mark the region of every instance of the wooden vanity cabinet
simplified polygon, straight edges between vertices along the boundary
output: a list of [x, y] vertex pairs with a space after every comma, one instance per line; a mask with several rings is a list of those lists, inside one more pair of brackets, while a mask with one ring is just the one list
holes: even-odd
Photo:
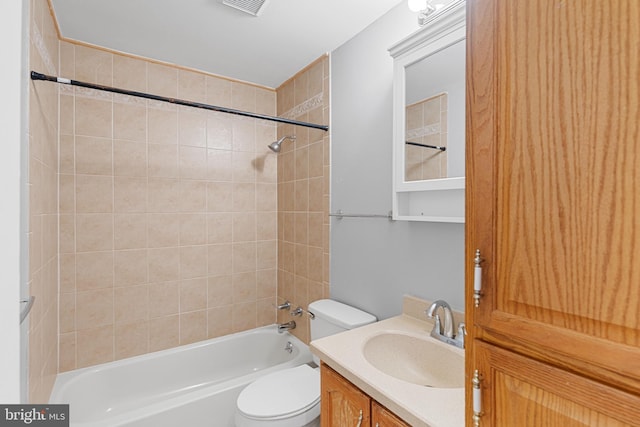
[[[466, 425], [474, 426], [472, 377], [478, 371], [482, 414], [478, 419], [480, 426], [597, 426], [640, 425], [640, 140], [640, 1], [634, 0], [599, 1], [515, 0], [475, 0], [467, 2], [467, 123], [466, 206], [466, 323], [468, 332], [466, 354]], [[479, 249], [482, 287], [477, 308], [474, 299], [474, 260]]]
[[372, 401], [372, 416], [371, 427], [409, 427], [409, 425], [376, 401]]
[[328, 366], [322, 362], [321, 367], [321, 427], [344, 427], [349, 426], [372, 427], [410, 427], [394, 414], [375, 401], [369, 396]]

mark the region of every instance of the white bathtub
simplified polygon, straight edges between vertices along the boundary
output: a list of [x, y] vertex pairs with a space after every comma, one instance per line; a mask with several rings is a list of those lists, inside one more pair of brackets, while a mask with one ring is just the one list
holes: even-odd
[[[289, 333], [278, 334], [275, 325], [265, 327], [180, 347], [59, 374], [52, 392], [50, 403], [70, 403], [70, 423], [72, 427], [112, 427], [121, 426], [138, 427], [213, 426], [217, 427], [234, 426], [233, 421], [237, 396], [243, 388], [257, 378], [270, 372], [311, 362], [312, 356], [307, 346]], [[293, 352], [285, 350], [288, 342], [293, 344]]]

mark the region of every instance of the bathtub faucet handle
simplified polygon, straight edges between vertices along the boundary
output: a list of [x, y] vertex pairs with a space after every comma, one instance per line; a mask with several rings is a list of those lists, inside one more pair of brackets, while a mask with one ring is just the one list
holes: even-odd
[[277, 305], [277, 309], [280, 310], [289, 309], [291, 306], [291, 304], [287, 299], [283, 304]]
[[290, 315], [293, 316], [302, 316], [303, 312], [303, 311], [302, 307], [298, 306], [297, 308], [291, 311], [290, 310]]

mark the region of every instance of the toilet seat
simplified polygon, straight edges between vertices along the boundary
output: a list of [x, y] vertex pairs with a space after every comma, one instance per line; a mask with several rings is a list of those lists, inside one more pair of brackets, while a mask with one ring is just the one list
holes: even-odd
[[317, 412], [317, 414], [307, 414], [314, 417], [319, 416], [320, 387], [320, 375], [317, 370], [307, 365], [302, 365], [297, 367], [282, 370], [264, 376], [247, 386], [239, 395], [237, 401], [237, 410], [243, 417], [254, 420], [281, 420], [295, 417], [308, 411]]

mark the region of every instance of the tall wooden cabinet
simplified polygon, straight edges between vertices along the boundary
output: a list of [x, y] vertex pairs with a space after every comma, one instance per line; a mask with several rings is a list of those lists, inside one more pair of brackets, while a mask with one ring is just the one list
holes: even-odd
[[[472, 377], [477, 369], [482, 405], [481, 426], [640, 426], [640, 0], [468, 0], [467, 55], [466, 288], [467, 354], [467, 425], [474, 426]], [[474, 259], [480, 250], [482, 288], [477, 308], [474, 303]]]

